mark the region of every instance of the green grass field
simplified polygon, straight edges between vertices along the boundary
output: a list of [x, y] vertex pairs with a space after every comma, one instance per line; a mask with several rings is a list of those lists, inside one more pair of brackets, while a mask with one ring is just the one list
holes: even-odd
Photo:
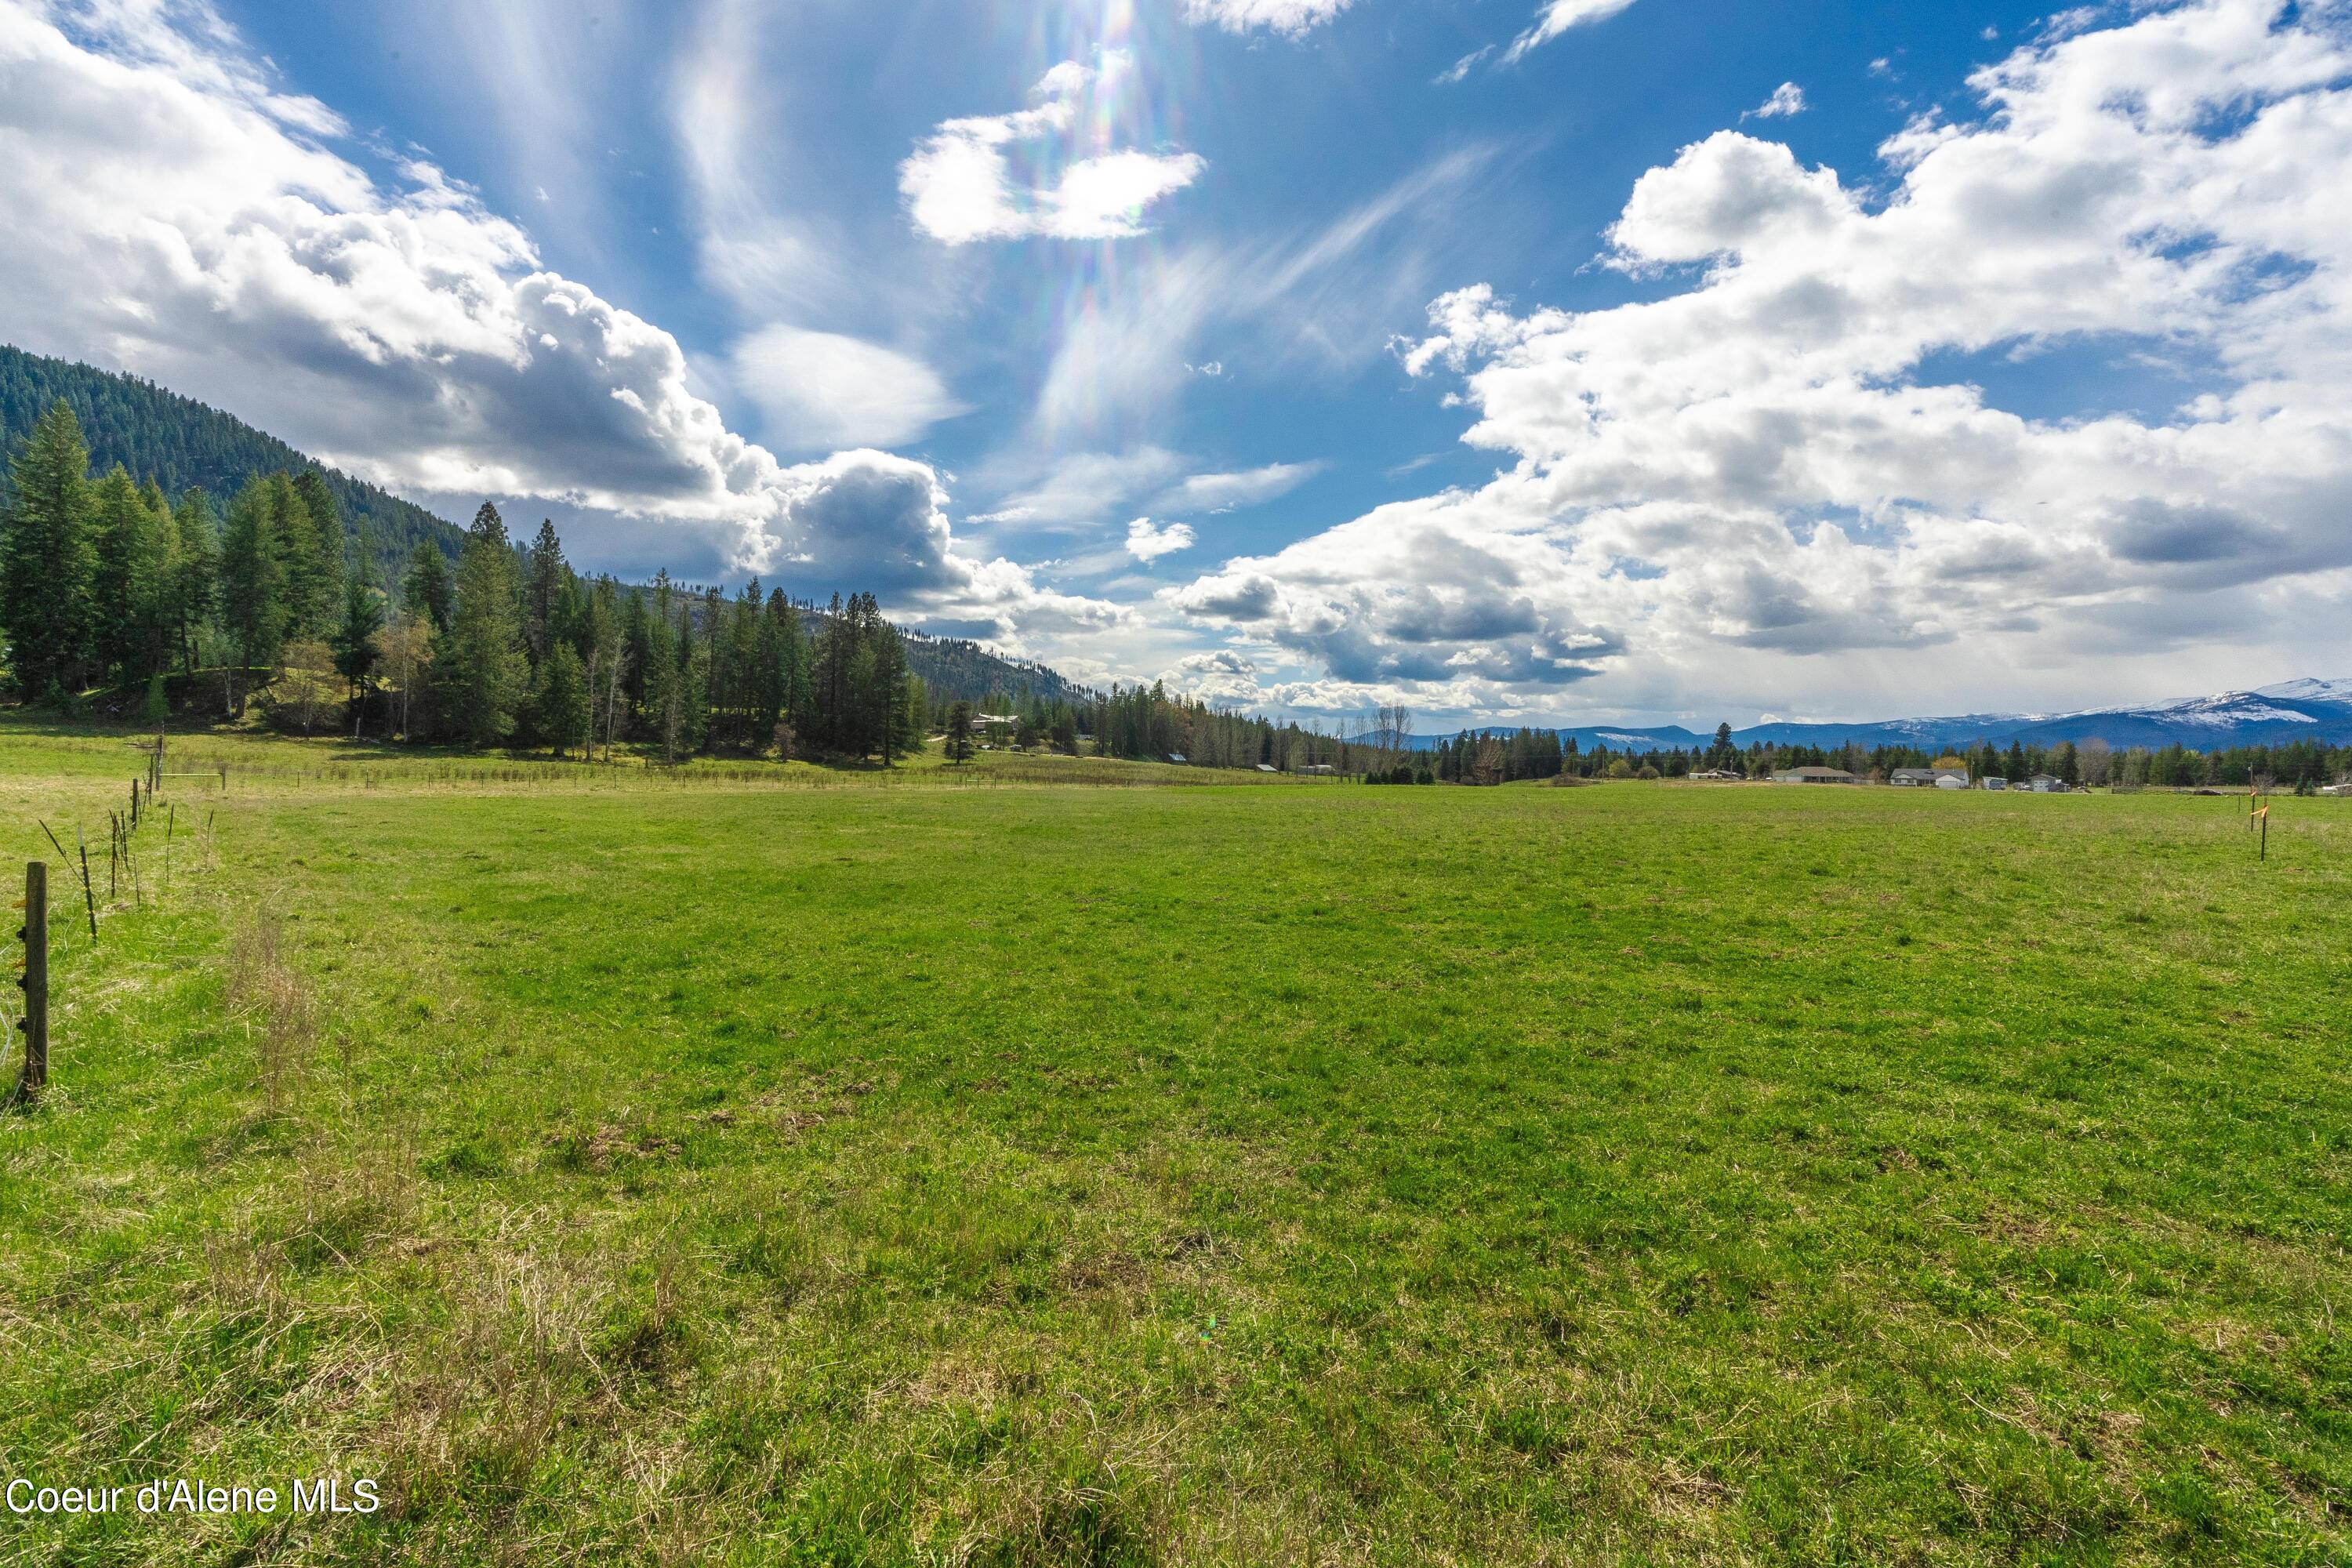
[[[2238, 801], [1622, 784], [1592, 788], [1088, 787], [1000, 757], [964, 779], [711, 767], [674, 781], [538, 763], [346, 756], [333, 745], [194, 739], [173, 742], [174, 858], [163, 907], [109, 914], [96, 952], [59, 878], [53, 1089], [37, 1110], [0, 1117], [0, 1472], [55, 1485], [375, 1477], [386, 1501], [373, 1516], [0, 1517], [0, 1561], [70, 1563], [2048, 1563], [2352, 1562], [2352, 1158], [2345, 989], [2352, 972], [2352, 803], [2282, 801], [2260, 865]], [[118, 803], [141, 761], [117, 736], [0, 728], [0, 830], [16, 859]], [[143, 895], [162, 868], [161, 825], [142, 830]]]

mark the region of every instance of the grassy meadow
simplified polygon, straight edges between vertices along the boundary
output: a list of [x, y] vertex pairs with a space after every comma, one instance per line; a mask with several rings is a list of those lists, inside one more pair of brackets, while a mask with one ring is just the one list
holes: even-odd
[[[1382, 789], [988, 757], [966, 775], [826, 773], [801, 763], [658, 774], [544, 763], [382, 755], [329, 742], [173, 741], [171, 882], [159, 909], [125, 889], [95, 947], [56, 872], [51, 1092], [36, 1110], [0, 1116], [0, 1480], [377, 1479], [373, 1515], [0, 1518], [0, 1562], [72, 1563], [2333, 1563], [2352, 1561], [2352, 802], [2282, 800], [2260, 865], [2238, 800], [1631, 784]], [[53, 859], [35, 819], [102, 839], [142, 757], [122, 737], [0, 725], [0, 848]], [[163, 861], [160, 821], [142, 830], [142, 899]]]

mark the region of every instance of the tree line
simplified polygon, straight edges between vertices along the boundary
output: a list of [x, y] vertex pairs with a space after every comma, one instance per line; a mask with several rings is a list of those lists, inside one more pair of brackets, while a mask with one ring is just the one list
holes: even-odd
[[199, 487], [173, 500], [119, 465], [92, 480], [76, 415], [60, 402], [37, 423], [10, 466], [8, 504], [0, 518], [0, 621], [10, 682], [24, 698], [68, 710], [92, 690], [137, 697], [151, 719], [179, 706], [241, 715], [253, 701], [278, 726], [472, 744], [532, 743], [579, 755], [627, 742], [649, 742], [671, 759], [710, 750], [792, 756], [796, 749], [888, 762], [920, 746], [929, 704], [900, 636], [868, 593], [817, 609], [751, 583], [731, 596], [716, 587], [683, 594], [662, 574], [646, 587], [583, 577], [569, 564], [551, 523], [518, 549], [494, 505], [483, 503], [452, 562], [434, 539], [416, 541], [395, 582], [378, 582], [364, 541], [351, 541], [334, 490], [316, 469], [250, 477], [222, 509]]
[[2352, 748], [2315, 740], [2194, 751], [2176, 742], [2161, 748], [2116, 748], [2100, 739], [2035, 745], [2013, 739], [2005, 749], [1983, 739], [1956, 752], [1896, 745], [1736, 744], [1726, 722], [1706, 747], [1581, 749], [1577, 738], [1545, 730], [1466, 730], [1418, 752], [1407, 742], [1388, 752], [1364, 752], [1372, 782], [1490, 784], [1558, 778], [1685, 778], [1702, 773], [1760, 779], [1794, 767], [1833, 767], [1884, 783], [1898, 769], [1942, 767], [1966, 771], [1972, 783], [1994, 776], [2018, 782], [2046, 774], [2074, 787], [2243, 787], [2259, 779], [2285, 789], [2310, 788], [2352, 777]]

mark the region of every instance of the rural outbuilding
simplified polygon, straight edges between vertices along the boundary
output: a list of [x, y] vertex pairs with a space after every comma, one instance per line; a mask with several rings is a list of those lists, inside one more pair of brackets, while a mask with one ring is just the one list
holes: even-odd
[[1922, 768], [1897, 768], [1890, 775], [1890, 782], [1896, 786], [1931, 788], [1943, 786], [1947, 778], [1957, 780], [1957, 784], [1949, 787], [1967, 787], [1966, 773], [1954, 769]]
[[1774, 783], [1810, 784], [1853, 784], [1861, 782], [1857, 775], [1843, 770], [1823, 767], [1801, 767], [1776, 772], [1773, 776]]
[[1945, 790], [1965, 790], [1970, 787], [1965, 773], [1947, 772], [1939, 774], [1935, 781], [1935, 787]]
[[2032, 793], [2067, 793], [2067, 787], [2063, 782], [2053, 775], [2040, 774], [2032, 776], [2027, 786]]

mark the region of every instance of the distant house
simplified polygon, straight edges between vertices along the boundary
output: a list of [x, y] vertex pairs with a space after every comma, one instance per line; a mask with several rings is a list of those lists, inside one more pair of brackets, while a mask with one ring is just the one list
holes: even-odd
[[1294, 772], [1304, 774], [1323, 775], [1336, 775], [1338, 770], [1332, 764], [1306, 764], [1296, 768]]
[[1271, 764], [1262, 763], [1255, 765], [1255, 771], [1266, 773], [1275, 773], [1279, 771]]
[[1187, 763], [1187, 757], [1182, 752], [1171, 752], [1168, 760], [1172, 763], [1181, 765]]
[[1736, 782], [1744, 778], [1743, 774], [1725, 770], [1693, 771], [1687, 776], [1691, 781], [1705, 782]]
[[2007, 779], [2000, 776], [1989, 775], [1980, 780], [1979, 788], [1990, 791], [2006, 791], [2009, 787]]
[[1935, 788], [1946, 790], [1967, 790], [1969, 786], [1966, 774], [1962, 773], [1943, 772], [1936, 778]]
[[1967, 787], [1965, 772], [1930, 767], [1927, 768], [1900, 768], [1894, 771], [1889, 781], [1896, 786], [1926, 788], [1943, 787], [1946, 778], [1958, 780], [1957, 784], [1948, 787]]
[[1773, 776], [1774, 783], [1806, 784], [1854, 784], [1862, 782], [1856, 775], [1847, 771], [1824, 767], [1801, 767], [1776, 772]]
[[2029, 779], [2027, 786], [2031, 793], [2067, 793], [2067, 787], [2063, 781], [2053, 775], [2037, 774]]

